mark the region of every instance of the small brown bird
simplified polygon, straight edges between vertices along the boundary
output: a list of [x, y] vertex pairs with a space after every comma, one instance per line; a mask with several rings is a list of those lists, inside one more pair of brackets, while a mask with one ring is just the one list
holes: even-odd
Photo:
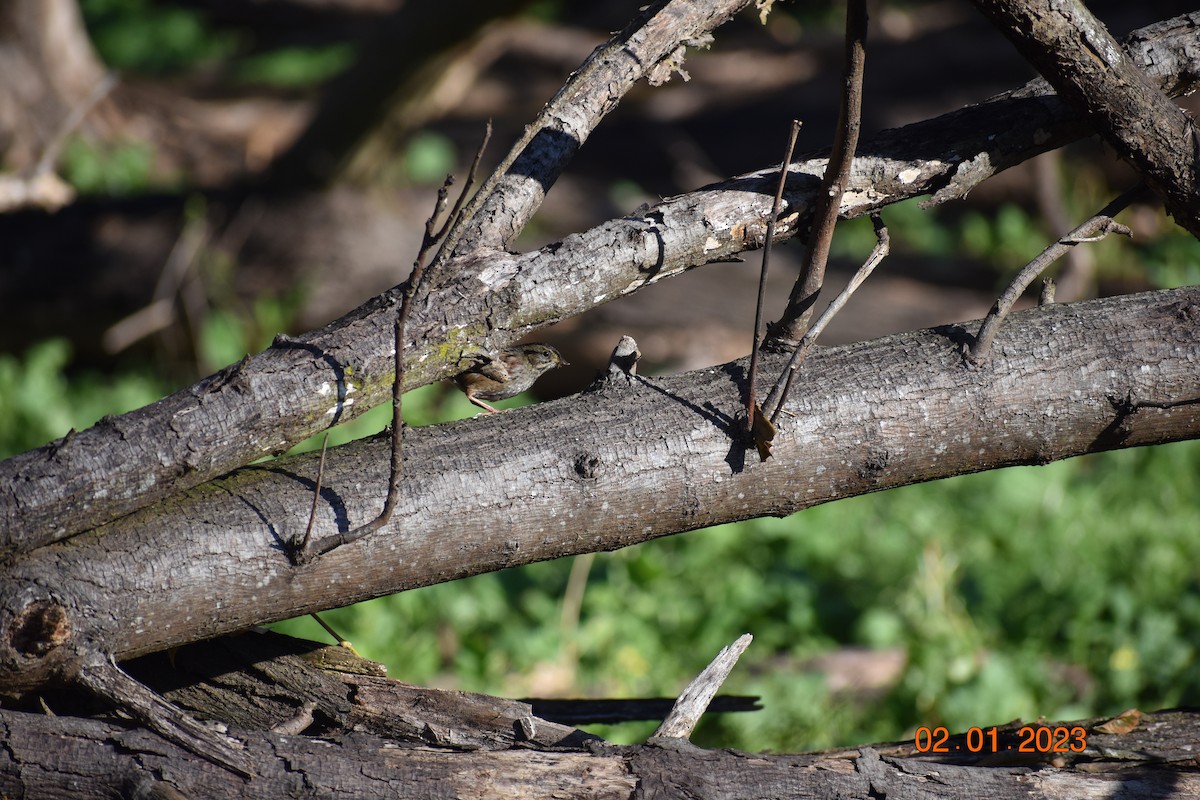
[[535, 343], [515, 346], [503, 349], [496, 358], [491, 359], [456, 376], [454, 380], [470, 402], [490, 413], [498, 413], [497, 409], [483, 401], [497, 401], [512, 397], [530, 388], [540, 376], [549, 370], [570, 365], [553, 346]]

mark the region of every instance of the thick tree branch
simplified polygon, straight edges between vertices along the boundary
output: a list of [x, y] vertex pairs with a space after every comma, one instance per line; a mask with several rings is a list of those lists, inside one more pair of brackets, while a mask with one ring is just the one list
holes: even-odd
[[977, 6], [1045, 77], [1067, 103], [1080, 112], [1125, 160], [1133, 164], [1163, 201], [1178, 224], [1200, 237], [1200, 135], [1188, 115], [1145, 73], [1079, 0], [975, 0]]
[[[1091, 721], [1061, 723], [1086, 727], [1090, 752], [1074, 763], [1047, 754], [919, 757], [910, 741], [807, 755], [748, 755], [730, 750], [712, 751], [690, 746], [593, 747], [590, 751], [543, 752], [528, 750], [457, 752], [431, 748], [406, 748], [379, 737], [357, 734], [327, 740], [275, 734], [245, 735], [249, 754], [260, 768], [257, 778], [246, 782], [163, 741], [150, 732], [127, 729], [109, 722], [0, 711], [0, 729], [7, 743], [0, 755], [0, 789], [6, 796], [106, 800], [114, 796], [251, 798], [309, 796], [352, 798], [384, 793], [427, 798], [497, 797], [620, 800], [687, 797], [702, 800], [755, 796], [786, 798], [1032, 798], [1142, 796], [1168, 799], [1193, 797], [1200, 793], [1200, 781], [1193, 767], [1198, 715], [1180, 710], [1144, 715], [1142, 724], [1127, 734], [1104, 733]], [[1018, 748], [1020, 739], [1005, 725], [1000, 742]], [[966, 742], [960, 735], [949, 742], [965, 750]]]
[[[669, 70], [681, 66], [685, 47], [706, 44], [708, 34], [749, 4], [751, 0], [658, 0], [609, 42], [596, 49], [538, 115], [464, 212], [465, 226], [450, 233], [441, 258], [445, 260], [482, 249], [507, 249], [533, 216], [548, 191], [593, 130], [635, 84], [648, 75], [657, 85], [670, 77]], [[657, 80], [655, 70], [667, 70]]]
[[[96, 646], [119, 660], [267, 622], [447, 580], [571, 554], [614, 549], [672, 533], [761, 515], [786, 515], [810, 506], [870, 491], [1015, 464], [1041, 463], [1089, 452], [1200, 436], [1200, 288], [1191, 288], [1036, 309], [1010, 317], [987, 364], [965, 370], [959, 350], [970, 338], [965, 327], [953, 326], [814, 352], [801, 368], [802, 385], [821, 388], [791, 399], [775, 440], [775, 457], [763, 464], [746, 462], [739, 424], [744, 362], [664, 379], [604, 382], [584, 395], [499, 415], [413, 430], [406, 438], [405, 482], [394, 520], [376, 534], [298, 569], [290, 565], [283, 544], [306, 526], [316, 454], [248, 467], [72, 540], [35, 551], [9, 565], [0, 581], [0, 681], [17, 688], [72, 674]], [[328, 535], [377, 510], [388, 480], [386, 436], [338, 447], [329, 457], [314, 536]], [[782, 369], [783, 357], [771, 356], [763, 367]], [[96, 583], [96, 575], [121, 576], [117, 582]]]
[[[146, 408], [98, 423], [92, 428], [0, 463], [0, 553], [24, 551], [96, 526], [266, 455], [281, 453], [296, 442], [386, 400], [391, 390], [394, 289], [320, 330], [296, 339], [281, 339], [275, 346]], [[414, 308], [406, 343], [406, 390], [454, 375], [475, 352], [498, 350], [513, 339], [697, 265], [721, 261], [761, 245], [777, 176], [776, 166], [661, 202], [643, 216], [614, 220], [530, 254], [467, 255], [446, 265], [439, 285]], [[933, 120], [882, 133], [860, 147], [841, 212], [855, 217], [910, 197], [933, 192], [935, 202], [960, 195], [990, 175], [1088, 133], [1077, 117], [1038, 80], [1023, 89]], [[1174, 94], [1189, 91], [1200, 79], [1200, 13], [1146, 28], [1130, 39], [1138, 64], [1154, 66], [1154, 79]], [[779, 237], [792, 236], [806, 224], [825, 158], [812, 158], [794, 167], [784, 198], [788, 207], [778, 225]]]

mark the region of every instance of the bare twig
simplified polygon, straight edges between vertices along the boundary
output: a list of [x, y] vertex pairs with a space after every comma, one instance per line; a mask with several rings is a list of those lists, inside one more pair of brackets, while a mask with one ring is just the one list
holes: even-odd
[[756, 381], [763, 336], [763, 312], [770, 255], [773, 245], [776, 221], [779, 215], [790, 163], [801, 124], [798, 120], [793, 120], [790, 126], [789, 135], [783, 159], [781, 163], [778, 184], [767, 226], [766, 236], [762, 253], [760, 275], [756, 303], [754, 329], [751, 357], [748, 373], [747, 406], [747, 433], [753, 436], [755, 420], [757, 413]]
[[804, 334], [812, 315], [812, 308], [823, 285], [826, 265], [843, 194], [847, 186], [861, 127], [862, 84], [865, 65], [865, 43], [868, 19], [865, 0], [849, 0], [847, 7], [845, 46], [845, 78], [834, 144], [818, 196], [812, 232], [800, 276], [794, 286], [782, 318], [769, 327], [771, 338], [781, 343], [797, 342]]
[[308, 522], [303, 537], [298, 547], [302, 552], [308, 549], [315, 520], [323, 480], [326, 455], [329, 435], [327, 431], [323, 438], [320, 458], [312, 496], [312, 502]]
[[798, 343], [787, 365], [763, 404], [764, 412], [771, 408], [770, 419], [772, 425], [776, 422], [786, 402], [795, 374], [811, 347], [833, 318], [845, 305], [856, 290], [890, 252], [890, 235], [877, 213], [872, 218], [877, 240], [875, 248], [847, 285], [829, 305]]
[[[293, 546], [290, 553], [293, 563], [299, 565], [341, 546], [358, 540], [380, 529], [389, 522], [399, 499], [403, 470], [403, 421], [402, 408], [405, 330], [413, 299], [427, 274], [426, 261], [431, 250], [460, 222], [466, 195], [474, 182], [475, 174], [492, 132], [492, 122], [488, 120], [482, 140], [470, 167], [466, 180], [452, 211], [441, 228], [436, 227], [438, 220], [445, 211], [449, 187], [453, 184], [453, 177], [449, 175], [438, 193], [434, 211], [426, 222], [422, 244], [415, 259], [409, 279], [401, 294], [400, 306], [394, 324], [394, 374], [392, 388], [392, 413], [389, 484], [383, 508], [376, 518], [350, 531], [331, 535], [315, 543], [309, 540], [316, 509], [315, 498], [303, 542]], [[319, 472], [323, 469], [325, 451], [323, 447]]]
[[427, 224], [425, 236], [422, 247], [417, 259], [417, 263], [422, 262], [429, 249], [435, 242], [446, 239], [453, 226], [458, 224], [463, 218], [463, 209], [470, 191], [474, 183], [481, 160], [493, 131], [493, 124], [490, 118], [486, 122], [483, 140], [477, 150], [468, 171], [463, 187], [455, 204], [442, 228], [431, 239], [429, 226]]
[[1127, 236], [1132, 234], [1127, 227], [1114, 221], [1113, 217], [1132, 203], [1146, 196], [1147, 186], [1140, 184], [1118, 197], [1089, 219], [1047, 248], [1020, 271], [986, 316], [966, 356], [968, 362], [975, 365], [989, 359], [996, 334], [1004, 319], [1028, 286], [1056, 260], [1068, 252], [1077, 244], [1097, 241], [1112, 231]]
[[321, 627], [335, 640], [338, 646], [344, 648], [359, 659], [363, 656], [355, 649], [350, 641], [343, 636], [328, 623], [317, 613], [311, 613], [310, 616]]
[[108, 354], [119, 353], [143, 338], [154, 334], [170, 326], [176, 320], [175, 299], [197, 259], [209, 243], [211, 232], [203, 200], [194, 205], [191, 201], [187, 206], [182, 230], [166, 259], [156, 284], [150, 303], [115, 323], [104, 332], [101, 343]]
[[697, 723], [741, 656], [752, 641], [752, 635], [748, 633], [742, 635], [732, 644], [722, 649], [709, 665], [683, 690], [671, 711], [649, 740], [659, 739], [688, 739]]

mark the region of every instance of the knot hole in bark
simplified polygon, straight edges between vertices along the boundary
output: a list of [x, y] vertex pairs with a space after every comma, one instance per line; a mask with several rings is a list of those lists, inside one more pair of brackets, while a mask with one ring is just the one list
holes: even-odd
[[67, 612], [62, 606], [50, 600], [36, 600], [24, 607], [14, 618], [10, 640], [12, 648], [23, 655], [41, 657], [67, 642], [71, 635], [71, 626]]

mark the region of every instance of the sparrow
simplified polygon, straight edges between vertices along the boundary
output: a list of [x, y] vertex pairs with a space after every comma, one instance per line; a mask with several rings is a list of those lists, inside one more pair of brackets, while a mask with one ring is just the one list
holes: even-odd
[[512, 397], [530, 388], [540, 376], [549, 370], [570, 365], [553, 346], [534, 343], [504, 348], [497, 356], [459, 374], [453, 379], [471, 403], [490, 413], [499, 412], [485, 401], [497, 401]]

